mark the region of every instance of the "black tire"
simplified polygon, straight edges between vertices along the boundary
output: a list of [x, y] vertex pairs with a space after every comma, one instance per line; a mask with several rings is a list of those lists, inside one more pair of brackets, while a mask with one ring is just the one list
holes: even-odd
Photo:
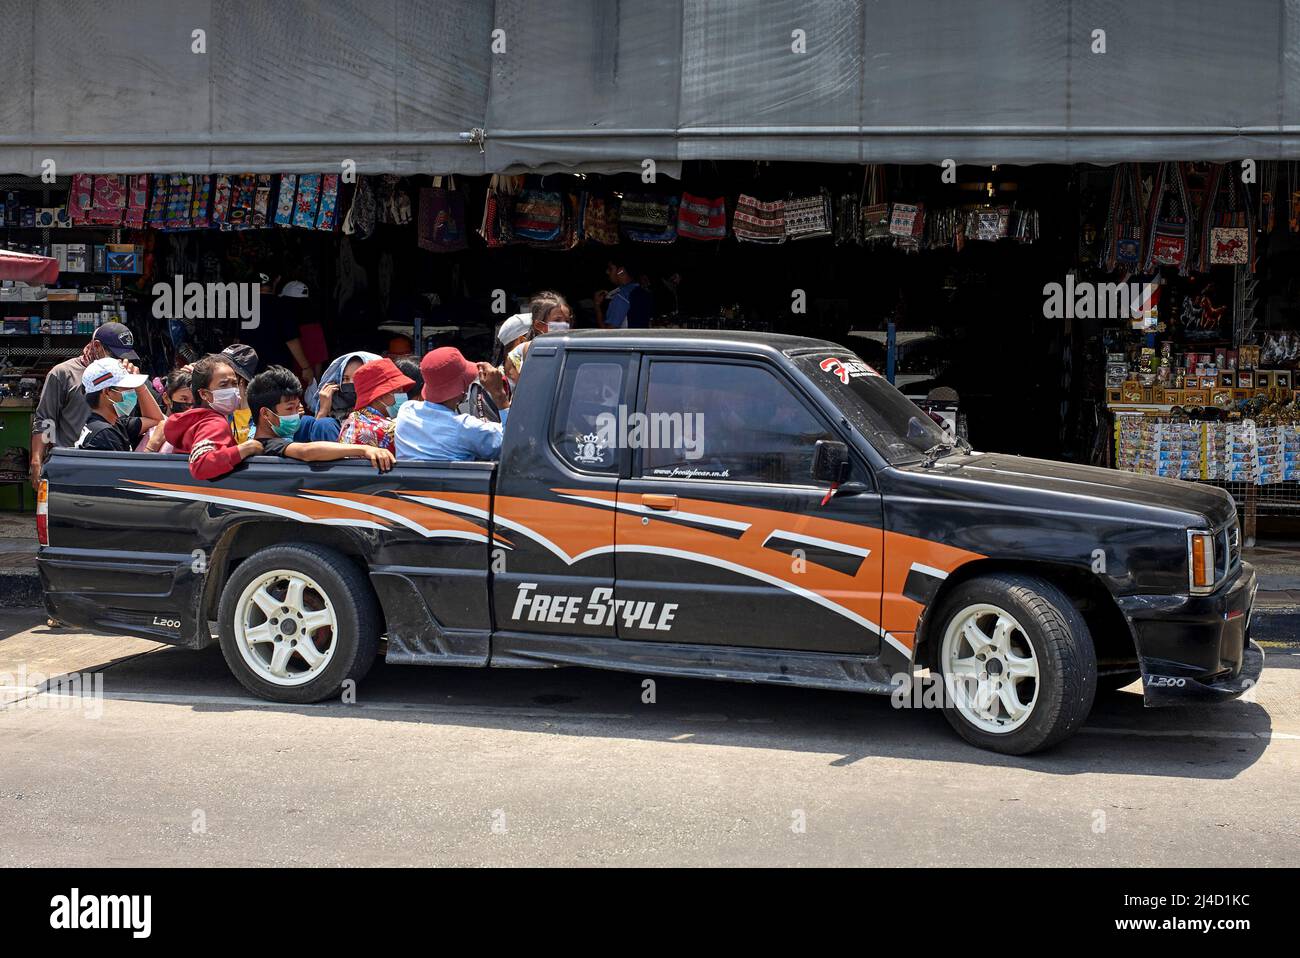
[[[250, 692], [268, 700], [299, 704], [315, 702], [337, 696], [346, 680], [359, 683], [373, 665], [378, 651], [380, 614], [374, 593], [365, 575], [345, 556], [320, 545], [304, 543], [272, 546], [259, 551], [239, 565], [224, 586], [218, 612], [221, 650], [234, 677]], [[336, 622], [333, 657], [317, 676], [300, 685], [277, 685], [258, 675], [245, 661], [238, 648], [234, 624], [237, 604], [246, 588], [257, 579], [276, 570], [304, 573], [321, 587], [334, 611]]]
[[1049, 748], [1073, 734], [1089, 716], [1097, 686], [1095, 651], [1086, 622], [1062, 590], [1046, 580], [1021, 574], [995, 573], [959, 584], [946, 598], [935, 616], [931, 645], [933, 669], [943, 678], [943, 639], [950, 624], [962, 612], [974, 605], [989, 604], [1005, 610], [1018, 621], [1038, 661], [1039, 677], [1032, 711], [1020, 726], [1008, 732], [988, 732], [967, 719], [945, 694], [943, 713], [955, 730], [971, 744], [1004, 754], [1023, 755]]
[[1139, 679], [1141, 673], [1136, 670], [1129, 672], [1099, 675], [1097, 681], [1097, 696], [1115, 694]]

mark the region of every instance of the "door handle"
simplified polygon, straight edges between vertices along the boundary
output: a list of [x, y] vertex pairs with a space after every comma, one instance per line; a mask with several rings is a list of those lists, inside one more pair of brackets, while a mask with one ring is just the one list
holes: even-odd
[[664, 511], [673, 511], [677, 509], [677, 496], [673, 495], [649, 494], [643, 494], [641, 497], [641, 504], [647, 508]]

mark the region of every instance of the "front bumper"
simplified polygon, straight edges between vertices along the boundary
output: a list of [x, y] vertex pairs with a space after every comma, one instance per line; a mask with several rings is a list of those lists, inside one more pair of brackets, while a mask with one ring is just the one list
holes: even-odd
[[1179, 704], [1210, 704], [1237, 698], [1259, 681], [1265, 654], [1250, 638], [1251, 610], [1259, 582], [1251, 564], [1243, 562], [1237, 574], [1212, 594], [1204, 596], [1178, 595], [1144, 595], [1123, 597], [1118, 602], [1132, 630], [1141, 667], [1145, 704], [1152, 707]]

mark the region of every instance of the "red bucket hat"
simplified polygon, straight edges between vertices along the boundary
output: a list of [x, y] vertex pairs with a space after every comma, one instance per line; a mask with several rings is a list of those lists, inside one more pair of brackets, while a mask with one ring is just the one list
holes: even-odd
[[478, 375], [478, 366], [466, 359], [459, 350], [453, 347], [441, 347], [426, 354], [421, 360], [420, 367], [423, 383], [422, 395], [426, 401], [438, 403], [446, 402], [463, 394]]
[[355, 408], [362, 409], [372, 404], [376, 398], [390, 392], [404, 392], [415, 383], [401, 372], [390, 359], [382, 358], [362, 364], [355, 374], [353, 382], [356, 392]]

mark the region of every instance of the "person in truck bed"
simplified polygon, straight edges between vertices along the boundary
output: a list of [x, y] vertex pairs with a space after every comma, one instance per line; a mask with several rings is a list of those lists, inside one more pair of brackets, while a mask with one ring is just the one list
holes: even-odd
[[261, 442], [264, 454], [291, 458], [303, 461], [325, 461], [349, 458], [367, 458], [381, 473], [390, 470], [395, 460], [391, 451], [376, 446], [327, 441], [300, 442], [293, 439], [299, 428], [303, 408], [301, 383], [296, 375], [285, 367], [273, 366], [255, 376], [248, 386], [248, 398], [256, 440]]
[[88, 366], [81, 380], [86, 400], [91, 412], [74, 447], [81, 449], [120, 451], [132, 451], [145, 435], [164, 418], [146, 383], [147, 377], [141, 373], [129, 373], [120, 359], [108, 357], [96, 360]]
[[394, 451], [394, 419], [401, 405], [407, 401], [407, 391], [414, 383], [387, 357], [363, 364], [355, 375], [356, 407], [344, 423], [339, 439], [341, 443], [368, 445]]
[[168, 418], [164, 426], [164, 437], [174, 448], [175, 452], [189, 455], [189, 470], [195, 479], [215, 479], [228, 473], [247, 457], [262, 453], [262, 443], [253, 437], [241, 443], [236, 443], [228, 418], [240, 404], [240, 390], [239, 377], [227, 357], [220, 355], [208, 355], [194, 364], [191, 374], [192, 389], [196, 404], [193, 408]]
[[[441, 347], [426, 354], [421, 361], [420, 368], [423, 381], [423, 401], [407, 401], [398, 411], [395, 434], [398, 458], [411, 460], [492, 461], [499, 457], [510, 398], [505, 389], [501, 371], [487, 363], [471, 363], [455, 347]], [[501, 411], [501, 423], [489, 422], [472, 415], [457, 411], [477, 378]]]

